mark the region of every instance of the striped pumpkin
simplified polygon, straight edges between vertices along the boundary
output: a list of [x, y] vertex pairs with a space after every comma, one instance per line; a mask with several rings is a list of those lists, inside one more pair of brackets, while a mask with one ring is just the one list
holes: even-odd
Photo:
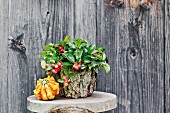
[[59, 85], [52, 76], [48, 76], [48, 77], [43, 79], [39, 79], [37, 82], [36, 89], [33, 91], [35, 96], [40, 100], [50, 100], [54, 99], [57, 94], [59, 94]]

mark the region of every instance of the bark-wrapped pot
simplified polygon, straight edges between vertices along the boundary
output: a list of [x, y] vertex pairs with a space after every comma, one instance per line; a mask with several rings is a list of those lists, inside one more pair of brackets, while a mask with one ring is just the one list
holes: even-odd
[[110, 66], [107, 62], [106, 56], [105, 49], [92, 44], [89, 44], [88, 41], [84, 40], [81, 38], [74, 38], [73, 42], [72, 40], [71, 42], [70, 36], [66, 36], [64, 40], [57, 43], [51, 43], [45, 46], [44, 45], [44, 50], [40, 52], [41, 56], [40, 58], [42, 67], [46, 72], [47, 76], [50, 76], [57, 75], [56, 80], [60, 85], [60, 94], [63, 96], [70, 98], [77, 98], [90, 96], [93, 93], [95, 85], [96, 79], [96, 74], [98, 71], [98, 69], [105, 69], [105, 70], [107, 74], [110, 70]]
[[70, 78], [70, 80], [68, 84], [68, 86], [63, 86], [62, 91], [64, 96], [66, 97], [73, 98], [87, 97], [91, 95], [92, 95], [92, 94], [94, 91], [96, 83], [96, 74], [93, 70], [87, 69], [84, 70], [80, 72], [77, 72], [74, 76]]

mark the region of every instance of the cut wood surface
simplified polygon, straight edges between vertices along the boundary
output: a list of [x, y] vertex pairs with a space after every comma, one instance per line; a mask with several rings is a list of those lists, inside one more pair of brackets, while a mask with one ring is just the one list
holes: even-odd
[[33, 95], [28, 97], [27, 100], [28, 106], [27, 108], [31, 111], [41, 113], [48, 113], [46, 112], [55, 113], [91, 113], [97, 113], [107, 111], [116, 108], [117, 104], [117, 98], [115, 94], [107, 93], [103, 92], [95, 91], [93, 95], [87, 98], [80, 98], [76, 99], [66, 98], [60, 98], [50, 101], [45, 101], [39, 100]]
[[99, 72], [97, 82], [97, 90], [104, 91], [116, 94], [118, 97], [118, 107], [114, 110], [108, 112], [113, 113], [170, 113], [170, 16], [170, 0], [156, 0], [150, 5], [143, 4], [136, 6], [137, 1], [134, 6], [130, 8], [130, 4], [128, 0], [121, 0], [121, 2], [114, 0], [0, 0], [0, 66], [1, 76], [0, 83], [0, 113], [25, 113], [30, 112], [27, 110], [26, 99], [27, 97], [33, 94], [33, 90], [35, 87], [36, 80], [45, 76], [44, 70], [40, 66], [40, 62], [38, 61], [39, 53], [43, 48], [43, 46], [51, 42], [57, 42], [62, 40], [66, 35], [70, 35], [73, 37], [81, 37], [88, 40], [92, 43], [106, 48], [107, 55], [111, 66], [111, 72], [107, 75], [102, 71]]

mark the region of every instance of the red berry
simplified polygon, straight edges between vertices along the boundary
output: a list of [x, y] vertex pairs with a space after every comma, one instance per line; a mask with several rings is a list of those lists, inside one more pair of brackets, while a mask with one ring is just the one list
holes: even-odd
[[77, 66], [72, 67], [77, 70], [80, 68]]
[[49, 64], [45, 64], [45, 67], [48, 68]]
[[55, 68], [55, 64], [51, 64], [51, 67], [54, 68]]
[[78, 64], [78, 68], [82, 67], [81, 66], [81, 64]]
[[59, 61], [58, 66], [61, 67], [62, 65], [61, 61], [60, 63]]
[[55, 75], [57, 72], [54, 68], [52, 71]]
[[55, 71], [58, 72], [62, 69], [60, 68], [55, 68]]
[[65, 86], [68, 86], [68, 81], [69, 83], [68, 79], [69, 78], [65, 75], [63, 75], [64, 83]]
[[92, 53], [95, 55], [98, 53], [96, 52]]
[[55, 64], [55, 68], [58, 68], [60, 66], [56, 65]]
[[68, 79], [65, 79], [64, 82], [67, 83], [68, 83]]
[[60, 50], [64, 49], [63, 46], [58, 46], [59, 51]]
[[63, 79], [66, 80], [67, 78], [67, 76], [65, 75], [63, 75]]
[[74, 70], [76, 67], [75, 63], [73, 66]]
[[81, 67], [81, 62], [79, 65], [76, 61], [73, 66], [73, 68], [77, 70]]
[[74, 69], [78, 70], [79, 68], [78, 67], [78, 63], [76, 61], [73, 66]]
[[61, 52], [64, 52], [64, 49], [61, 49]]

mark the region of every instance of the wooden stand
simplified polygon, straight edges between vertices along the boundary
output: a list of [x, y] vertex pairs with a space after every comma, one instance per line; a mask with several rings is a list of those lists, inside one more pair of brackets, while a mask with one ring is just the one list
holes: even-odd
[[37, 99], [34, 95], [27, 98], [27, 109], [33, 112], [44, 113], [94, 113], [107, 111], [113, 109], [117, 107], [117, 99], [116, 95], [109, 93], [107, 93], [95, 91], [92, 96], [85, 98], [72, 99], [66, 98], [59, 98], [54, 100], [48, 101], [37, 100]]

